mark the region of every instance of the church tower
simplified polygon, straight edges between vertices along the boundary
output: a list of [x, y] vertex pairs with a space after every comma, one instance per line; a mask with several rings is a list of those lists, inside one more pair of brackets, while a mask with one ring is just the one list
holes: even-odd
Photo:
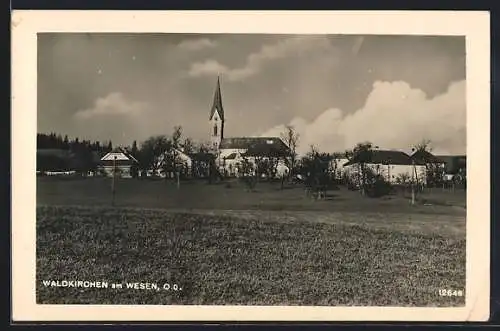
[[218, 150], [221, 141], [224, 137], [224, 112], [222, 103], [222, 99], [220, 87], [220, 80], [218, 76], [217, 83], [214, 95], [213, 103], [210, 112], [209, 121], [210, 135], [210, 139], [212, 146], [215, 150]]

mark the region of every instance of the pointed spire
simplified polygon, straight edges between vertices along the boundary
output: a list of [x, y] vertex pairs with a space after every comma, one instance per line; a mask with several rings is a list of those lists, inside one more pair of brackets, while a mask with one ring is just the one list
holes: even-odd
[[220, 86], [220, 76], [218, 75], [217, 79], [217, 83], [214, 95], [213, 104], [210, 113], [209, 119], [212, 119], [216, 111], [219, 115], [221, 120], [223, 121], [224, 119], [224, 112], [222, 102], [222, 98]]

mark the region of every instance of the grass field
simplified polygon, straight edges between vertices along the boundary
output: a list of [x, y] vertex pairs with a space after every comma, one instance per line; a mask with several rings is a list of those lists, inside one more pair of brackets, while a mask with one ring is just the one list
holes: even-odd
[[[425, 204], [409, 205], [407, 197], [399, 196], [381, 200], [360, 197], [358, 193], [345, 190], [333, 191], [325, 201], [314, 201], [305, 197], [301, 188], [290, 188], [280, 191], [278, 185], [258, 184], [256, 192], [248, 192], [236, 183], [230, 187], [200, 183], [182, 183], [179, 191], [171, 182], [123, 180], [117, 183], [116, 205], [111, 207], [110, 182], [104, 179], [64, 180], [39, 178], [37, 190], [37, 299], [38, 303], [109, 304], [236, 304], [259, 305], [360, 305], [456, 306], [464, 304], [464, 297], [438, 297], [438, 289], [465, 289], [465, 194], [434, 192], [421, 197]], [[86, 280], [116, 282], [148, 282], [158, 284], [158, 290], [111, 289], [43, 287], [42, 280]], [[176, 284], [183, 290], [161, 290], [163, 283]]]

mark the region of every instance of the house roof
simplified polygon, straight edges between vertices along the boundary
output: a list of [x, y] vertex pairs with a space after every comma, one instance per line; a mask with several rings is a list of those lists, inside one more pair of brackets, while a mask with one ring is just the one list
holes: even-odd
[[274, 146], [274, 144], [270, 144], [264, 145], [265, 144], [261, 144], [254, 146], [250, 146], [247, 150], [242, 156], [251, 157], [285, 157], [289, 155], [289, 153], [288, 149], [280, 148], [280, 146]]
[[208, 161], [216, 158], [215, 157], [213, 154], [210, 153], [198, 152], [196, 153], [190, 153], [186, 154], [193, 160], [198, 161]]
[[288, 147], [280, 138], [276, 137], [235, 137], [231, 138], [223, 138], [219, 146], [220, 149], [243, 149], [247, 150], [251, 149], [256, 150], [260, 149], [261, 150], [271, 149], [274, 150], [289, 151]]
[[[412, 161], [411, 157], [407, 154], [401, 151], [383, 150], [373, 150], [371, 156], [369, 164], [380, 164], [403, 165], [412, 165]], [[358, 163], [354, 160], [351, 160], [344, 164], [344, 166], [347, 166]], [[415, 164], [422, 165], [422, 162], [415, 161]]]
[[443, 160], [440, 159], [429, 152], [424, 150], [417, 150], [413, 155], [412, 153], [411, 158], [415, 160], [416, 162], [421, 163], [427, 163], [425, 164], [432, 163], [443, 163]]
[[[121, 147], [114, 147], [111, 152], [105, 154], [101, 159], [101, 161], [109, 161], [105, 159], [107, 158], [107, 157], [112, 154], [120, 154], [127, 159], [133, 162], [139, 163], [138, 162], [138, 161], [133, 155], [123, 148]], [[119, 158], [116, 160], [123, 160], [123, 158]]]
[[217, 111], [219, 115], [221, 120], [224, 120], [224, 111], [222, 103], [222, 98], [220, 86], [220, 81], [219, 76], [217, 79], [217, 83], [214, 95], [212, 107], [210, 113], [209, 119], [211, 120], [213, 117], [216, 111]]
[[230, 154], [224, 158], [227, 160], [231, 160], [236, 159], [238, 153], [232, 153]]

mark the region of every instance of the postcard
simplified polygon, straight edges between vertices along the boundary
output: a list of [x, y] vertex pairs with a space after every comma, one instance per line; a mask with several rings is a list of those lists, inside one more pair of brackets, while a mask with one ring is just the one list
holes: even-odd
[[14, 11], [12, 19], [12, 284], [13, 321], [481, 321], [489, 319], [490, 205], [490, 57], [489, 14], [485, 12], [427, 12], [145, 11]]

